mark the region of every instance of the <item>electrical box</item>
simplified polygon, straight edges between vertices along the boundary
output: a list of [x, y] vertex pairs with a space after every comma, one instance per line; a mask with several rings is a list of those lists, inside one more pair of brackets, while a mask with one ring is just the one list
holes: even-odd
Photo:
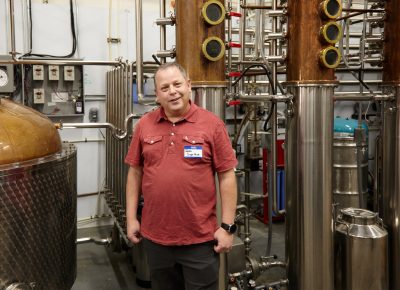
[[57, 65], [49, 65], [48, 74], [49, 80], [57, 80], [58, 82], [59, 78], [59, 66]]
[[44, 104], [45, 102], [45, 93], [43, 88], [35, 88], [33, 94], [33, 100], [34, 104]]
[[[38, 65], [23, 65], [24, 77], [23, 82], [26, 88], [23, 92], [23, 98], [24, 104], [44, 114], [49, 117], [60, 117], [79, 116], [84, 114], [84, 98], [83, 69], [83, 65], [70, 65], [62, 66], [54, 64], [44, 65], [39, 66]], [[38, 68], [42, 76], [46, 76], [40, 81], [37, 80]], [[46, 60], [51, 62], [51, 59]]]
[[75, 71], [74, 66], [64, 66], [64, 80], [67, 81], [74, 81], [75, 79]]
[[44, 66], [42, 65], [33, 65], [33, 80], [38, 81], [43, 81], [44, 79]]
[[7, 55], [0, 55], [0, 93], [10, 93], [14, 92], [14, 66], [11, 64], [3, 64], [2, 65], [1, 60], [12, 60], [11, 56]]

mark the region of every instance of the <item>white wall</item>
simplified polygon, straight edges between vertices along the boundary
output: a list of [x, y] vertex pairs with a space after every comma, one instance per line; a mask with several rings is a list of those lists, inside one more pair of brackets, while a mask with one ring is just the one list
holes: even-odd
[[[135, 1], [129, 0], [74, 0], [75, 19], [78, 42], [78, 48], [75, 57], [87, 60], [114, 60], [120, 57], [131, 62], [136, 60], [135, 9]], [[32, 0], [33, 42], [33, 53], [57, 55], [65, 55], [70, 53], [72, 49], [72, 40], [70, 24], [69, 0]], [[98, 129], [65, 129], [60, 132], [62, 140], [75, 142], [78, 149], [78, 195], [97, 192], [102, 189], [105, 173], [105, 147], [102, 141], [103, 136]], [[61, 121], [66, 122], [88, 122], [88, 113], [91, 107], [99, 108], [99, 122], [105, 122], [105, 97], [106, 91], [105, 74], [109, 67], [95, 66], [84, 66], [85, 114], [83, 118], [69, 118]], [[153, 61], [151, 55], [156, 53], [159, 48], [159, 27], [154, 23], [159, 16], [159, 0], [145, 0], [142, 5], [143, 9], [143, 53], [145, 61]], [[15, 18], [15, 27], [16, 51], [23, 54], [29, 50], [27, 18], [27, 0], [15, 0], [14, 14]], [[78, 213], [79, 227], [95, 225], [89, 221], [91, 217], [108, 213], [104, 204], [96, 195], [78, 198]], [[0, 0], [0, 54], [8, 54], [11, 49], [9, 34], [8, 0]], [[174, 27], [168, 27], [167, 32], [167, 49], [171, 49], [175, 42]], [[106, 41], [108, 37], [121, 39], [120, 44], [110, 44]], [[81, 142], [85, 140], [100, 140], [97, 142]]]

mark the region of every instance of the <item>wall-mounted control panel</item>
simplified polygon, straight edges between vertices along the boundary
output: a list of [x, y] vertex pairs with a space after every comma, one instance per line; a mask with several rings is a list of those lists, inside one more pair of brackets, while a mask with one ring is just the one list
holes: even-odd
[[24, 65], [24, 75], [25, 79], [24, 96], [24, 104], [37, 110], [48, 116], [75, 116], [84, 114], [84, 100], [83, 77], [83, 66], [79, 65], [67, 65], [51, 64], [49, 65]]

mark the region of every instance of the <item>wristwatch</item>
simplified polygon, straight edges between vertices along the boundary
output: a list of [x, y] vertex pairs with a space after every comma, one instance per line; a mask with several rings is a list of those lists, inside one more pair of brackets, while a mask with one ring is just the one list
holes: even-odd
[[231, 234], [235, 233], [237, 229], [237, 225], [235, 223], [231, 224], [221, 223], [221, 228], [222, 228], [227, 231], [227, 232]]

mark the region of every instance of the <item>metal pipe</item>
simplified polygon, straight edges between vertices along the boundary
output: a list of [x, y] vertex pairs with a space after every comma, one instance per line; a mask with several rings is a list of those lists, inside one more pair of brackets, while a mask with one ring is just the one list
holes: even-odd
[[[229, 17], [227, 21], [227, 33], [228, 43], [232, 43], [232, 17]], [[228, 49], [227, 62], [227, 73], [232, 72], [232, 49]], [[232, 79], [230, 76], [228, 79], [228, 98], [233, 93], [232, 90]], [[236, 107], [234, 107], [235, 127], [234, 133], [236, 134], [236, 129], [237, 111]], [[228, 1], [228, 10], [227, 8], [228, 13], [232, 11], [232, 5], [231, 1]]]
[[275, 261], [271, 262], [262, 262], [261, 266], [263, 269], [263, 271], [273, 268], [278, 267], [282, 268], [286, 268], [287, 264], [285, 262], [279, 261]]
[[142, 101], [144, 97], [143, 68], [143, 40], [142, 17], [142, 0], [135, 0], [136, 22], [135, 20], [136, 36], [136, 77], [137, 91], [138, 101]]
[[[166, 49], [166, 29], [165, 25], [172, 25], [172, 23], [173, 23], [171, 18], [170, 17], [168, 22], [164, 21], [163, 22], [162, 21], [163, 25], [160, 25], [160, 51], [165, 51]], [[166, 19], [165, 7], [166, 5], [165, 0], [161, 0], [159, 1], [160, 11], [160, 18], [162, 19]], [[165, 58], [164, 56], [160, 58], [160, 62], [163, 63], [167, 62], [166, 61], [166, 56]], [[159, 22], [156, 21], [156, 22], [159, 26]]]
[[32, 59], [15, 59], [11, 60], [1, 60], [0, 63], [3, 64], [15, 64], [36, 65], [88, 65], [109, 66], [121, 66], [125, 64], [120, 60], [116, 61], [98, 61], [68, 60], [64, 60], [56, 59], [52, 60]]
[[10, 0], [9, 3], [10, 24], [10, 33], [11, 47], [11, 51], [10, 53], [12, 57], [12, 59], [15, 59], [16, 55], [16, 51], [15, 34], [15, 30], [14, 11], [14, 0]]
[[245, 246], [245, 256], [249, 256], [250, 250], [251, 252], [251, 247], [250, 247], [252, 240], [251, 242], [250, 221], [250, 214], [247, 206], [241, 204], [237, 206], [237, 212], [244, 212], [244, 237], [243, 242]]
[[83, 238], [80, 238], [76, 239], [76, 244], [94, 243], [98, 245], [110, 245], [112, 241], [111, 237], [105, 238], [104, 239], [91, 237], [87, 237]]
[[169, 50], [163, 50], [157, 51], [156, 55], [162, 59], [164, 59], [164, 63], [167, 57], [172, 58], [174, 58], [176, 55], [176, 53], [175, 49], [171, 49]]
[[109, 123], [57, 123], [55, 124], [56, 128], [61, 129], [59, 130], [65, 129], [86, 128], [106, 128], [110, 130], [111, 130], [113, 137], [114, 137], [119, 140], [122, 140], [126, 138], [128, 134], [128, 127], [130, 123], [133, 119], [140, 119], [143, 115], [131, 114], [125, 118], [124, 125], [124, 130], [121, 130], [115, 127], [113, 124]]
[[[244, 67], [240, 62], [241, 62], [245, 60], [245, 54], [246, 34], [247, 30], [246, 29], [246, 9], [242, 7], [242, 5], [240, 7], [240, 12], [243, 18], [239, 23], [239, 41], [241, 45], [242, 48], [239, 53], [238, 60], [239, 60], [239, 64], [238, 68], [241, 73], [244, 69]], [[243, 79], [239, 81], [238, 86], [238, 91], [239, 93], [243, 93], [244, 83], [244, 79], [242, 78]], [[243, 2], [245, 6], [246, 4], [246, 0], [243, 0], [241, 3]]]
[[334, 98], [334, 101], [389, 101], [394, 99], [394, 96], [391, 94], [380, 94], [360, 93], [352, 93], [340, 94], [340, 95], [336, 93], [333, 98]]
[[240, 94], [238, 98], [241, 102], [268, 102], [272, 101], [281, 102], [285, 102], [290, 101], [293, 97], [293, 96], [289, 94], [287, 95], [272, 95], [268, 94], [250, 95], [246, 95]]
[[[271, 125], [272, 130], [271, 139], [271, 154], [272, 178], [269, 180], [272, 181], [271, 187], [273, 196], [274, 197], [273, 204], [273, 211], [278, 213], [277, 198], [278, 200], [277, 193], [277, 158], [276, 154], [277, 130], [277, 108], [276, 104], [273, 108], [271, 119]], [[273, 61], [272, 66], [272, 76], [273, 80], [271, 85], [272, 85], [273, 92], [277, 92], [277, 63]], [[271, 55], [276, 55], [277, 49], [277, 39], [272, 39], [271, 46]], [[272, 32], [273, 34], [277, 32], [277, 28], [278, 22], [277, 17], [273, 17], [272, 22]], [[277, 0], [272, 0], [272, 10], [277, 10]], [[272, 225], [272, 221], [268, 222]], [[272, 231], [272, 228], [269, 229]]]

